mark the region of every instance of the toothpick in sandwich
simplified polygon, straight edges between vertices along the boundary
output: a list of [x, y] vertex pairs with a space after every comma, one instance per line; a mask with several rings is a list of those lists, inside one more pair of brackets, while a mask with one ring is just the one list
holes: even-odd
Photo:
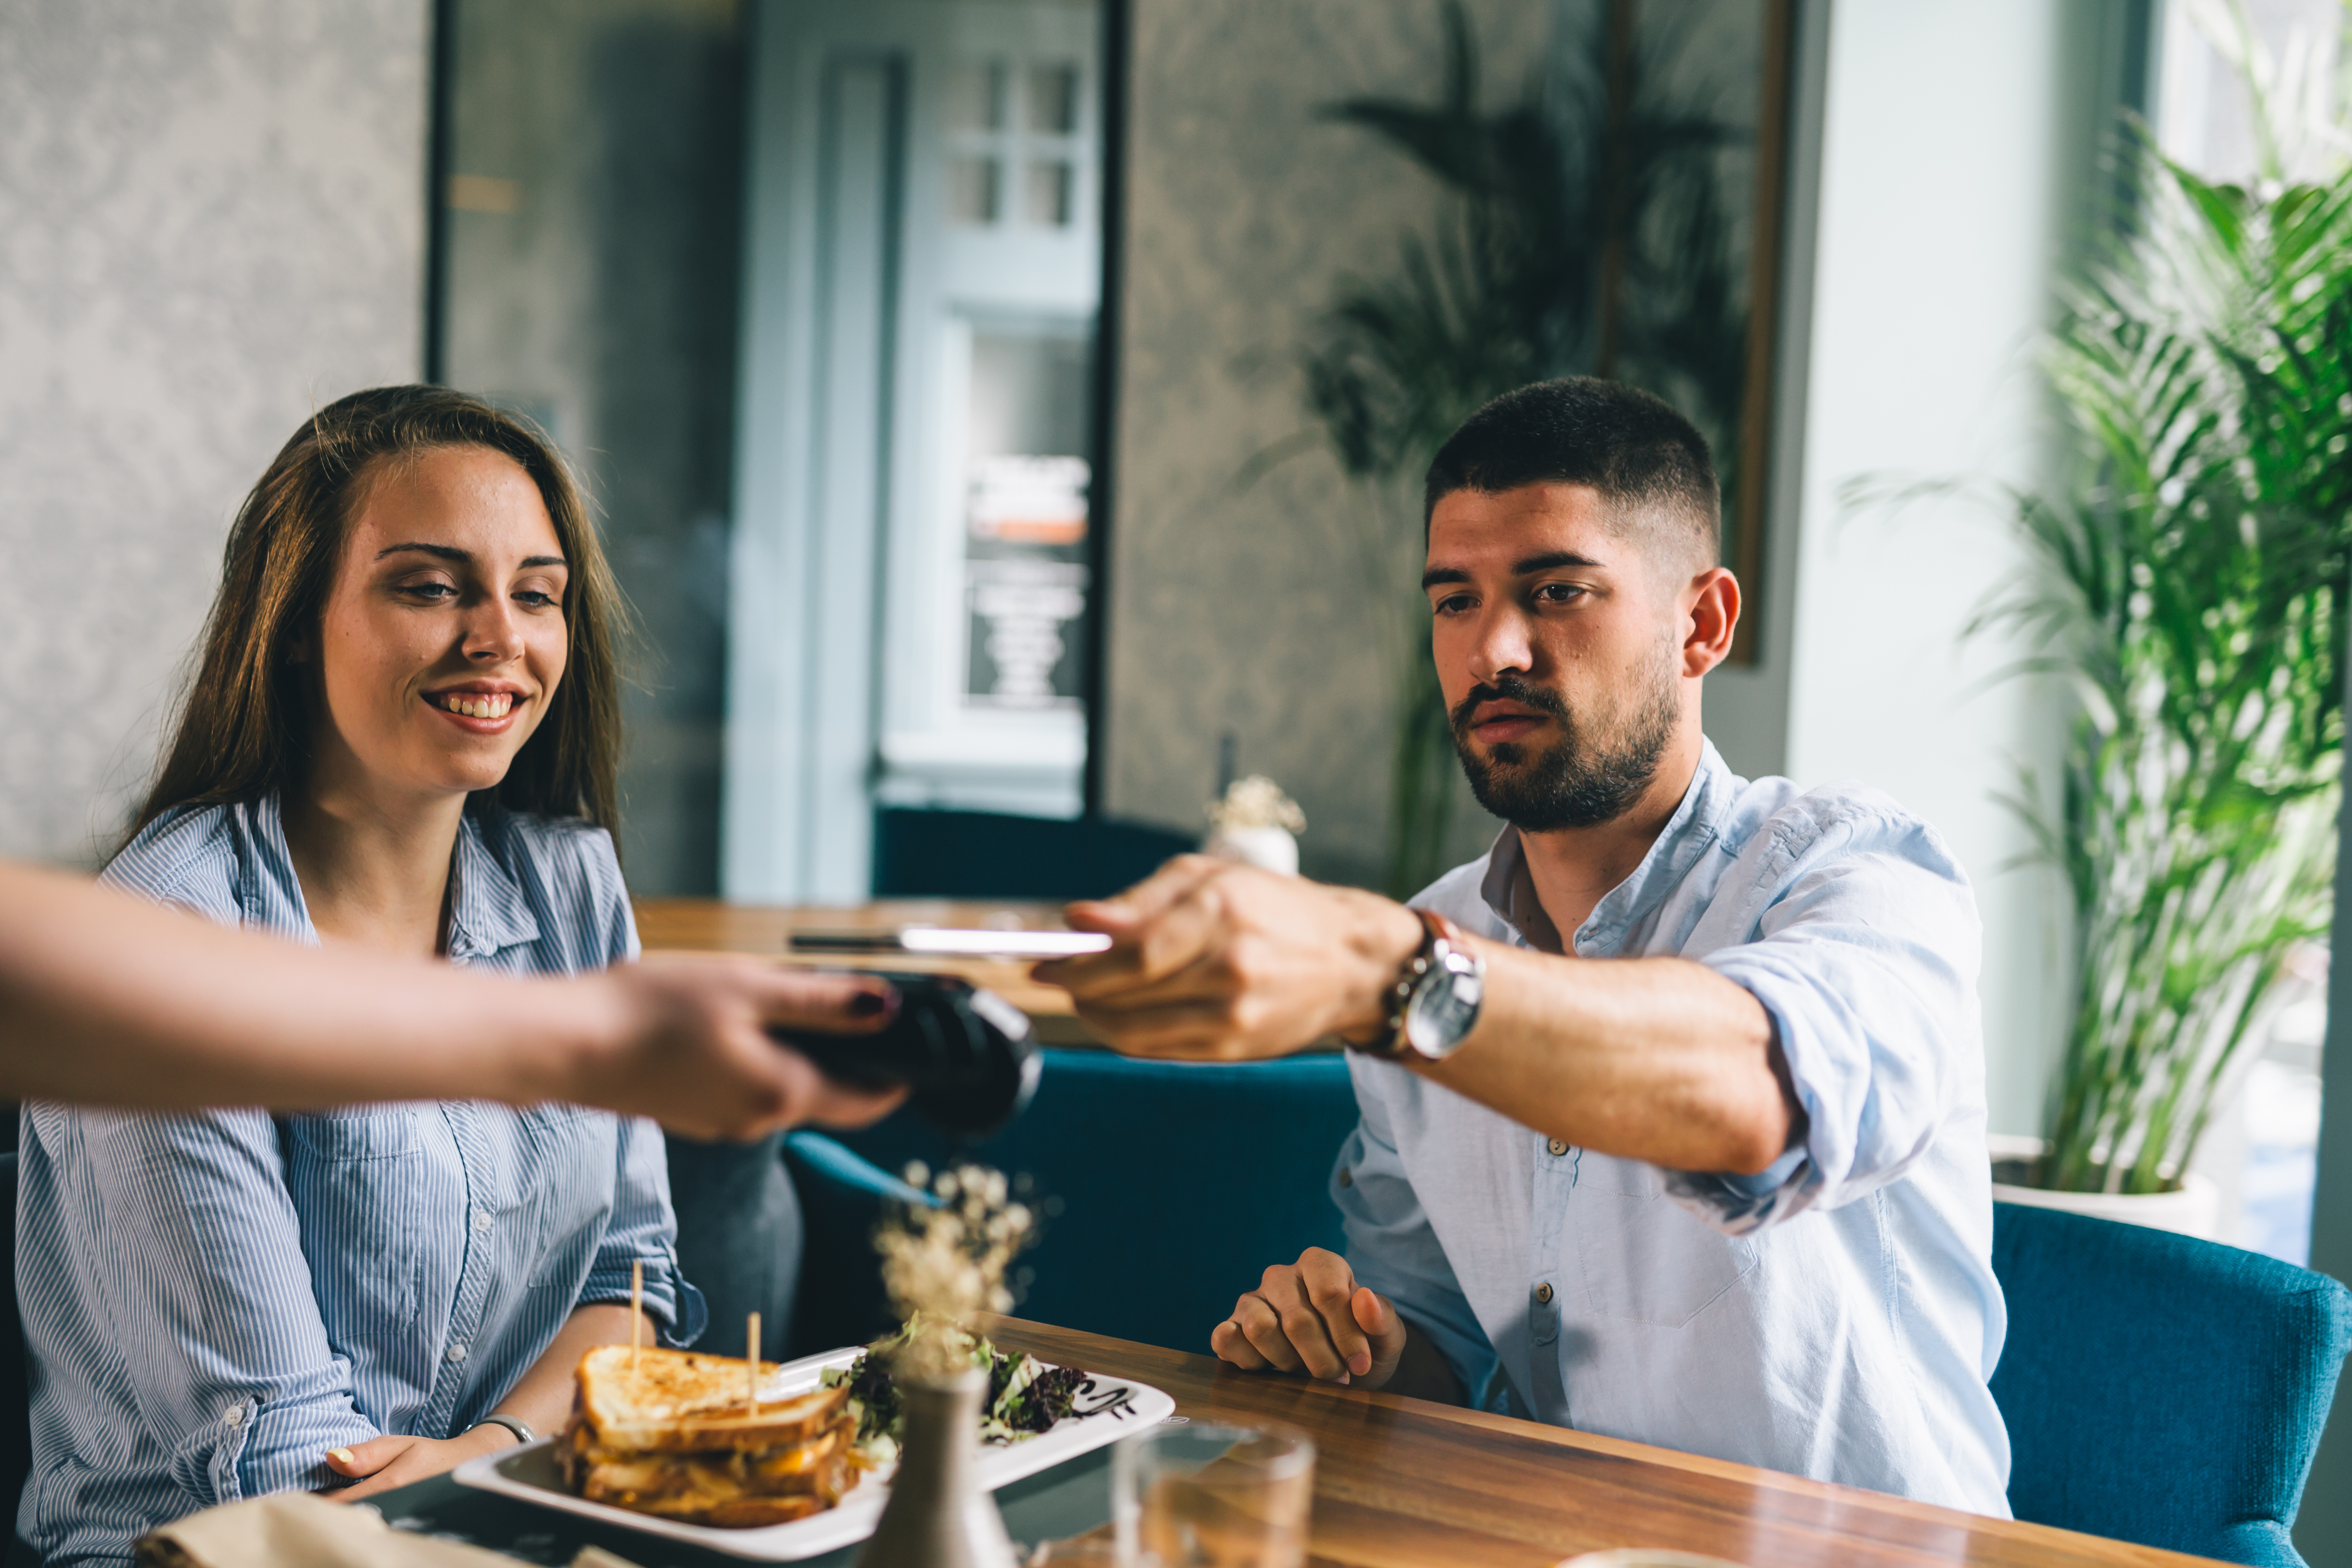
[[755, 1310], [748, 1314], [747, 1328], [748, 1400], [752, 1416], [756, 1418], [759, 1407], [759, 1383], [761, 1368], [761, 1314]]

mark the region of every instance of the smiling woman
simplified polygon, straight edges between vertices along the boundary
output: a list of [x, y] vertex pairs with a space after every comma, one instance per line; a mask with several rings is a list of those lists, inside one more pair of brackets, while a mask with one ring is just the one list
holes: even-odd
[[[672, 1345], [699, 1332], [704, 1305], [678, 1271], [660, 1133], [650, 1123], [586, 1110], [470, 1102], [387, 1105], [274, 1119], [251, 1109], [169, 1118], [31, 1104], [24, 1115], [19, 1278], [26, 1341], [37, 1365], [34, 1506], [19, 1525], [46, 1558], [119, 1558], [143, 1531], [197, 1508], [292, 1486], [363, 1495], [438, 1472], [562, 1420], [583, 1352], [633, 1334], [632, 1270], [643, 1268], [643, 1310]], [[617, 597], [575, 490], [551, 448], [530, 427], [475, 399], [434, 386], [362, 392], [319, 411], [280, 451], [239, 512], [194, 679], [157, 783], [104, 879], [225, 924], [519, 973], [579, 973], [635, 956], [635, 931], [612, 840], [619, 722], [611, 632]]]

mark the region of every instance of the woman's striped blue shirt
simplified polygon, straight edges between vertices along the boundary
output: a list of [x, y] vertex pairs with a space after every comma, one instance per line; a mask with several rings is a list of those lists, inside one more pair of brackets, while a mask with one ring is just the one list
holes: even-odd
[[[671, 1342], [688, 1342], [704, 1326], [702, 1300], [677, 1271], [662, 1137], [651, 1123], [554, 1105], [522, 1110], [476, 1102], [419, 1102], [275, 1118], [250, 1110], [169, 1118], [31, 1104], [23, 1112], [17, 1284], [32, 1363], [34, 1468], [20, 1503], [17, 1531], [51, 1562], [125, 1561], [138, 1534], [194, 1510], [274, 1490], [330, 1485], [324, 1452], [382, 1434], [454, 1435], [493, 1408], [579, 1305], [628, 1300], [633, 1260], [645, 1264], [646, 1303]], [[525, 816], [478, 804], [466, 814], [455, 858], [451, 961], [514, 973], [590, 971], [636, 953], [633, 916], [608, 835], [577, 821]], [[253, 803], [174, 809], [151, 826], [106, 869], [105, 880], [218, 921], [316, 942], [273, 797]]]

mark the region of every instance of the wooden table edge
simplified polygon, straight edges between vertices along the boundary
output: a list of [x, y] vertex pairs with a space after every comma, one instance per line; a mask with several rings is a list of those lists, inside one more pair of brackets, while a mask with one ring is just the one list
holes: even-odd
[[[2153, 1568], [2217, 1563], [2216, 1560], [2046, 1525], [1967, 1511], [1859, 1487], [1825, 1481], [1709, 1457], [1391, 1393], [1293, 1378], [1312, 1394], [1402, 1411], [1423, 1418], [1502, 1433], [1554, 1446], [1681, 1470], [1846, 1506], [1856, 1506], [1920, 1522], [1963, 1529], [2035, 1544], [2060, 1540], [2094, 1542], [2107, 1550], [2120, 1549]], [[1205, 1355], [1125, 1341], [1012, 1317], [987, 1319], [987, 1337], [1048, 1360], [1056, 1338], [1072, 1338], [1111, 1348], [1113, 1355], [1130, 1348], [1149, 1358], [1174, 1355], [1210, 1364], [1218, 1380], [1253, 1381], [1289, 1374], [1247, 1373]], [[1100, 1369], [1149, 1381], [1146, 1373], [1107, 1365]]]

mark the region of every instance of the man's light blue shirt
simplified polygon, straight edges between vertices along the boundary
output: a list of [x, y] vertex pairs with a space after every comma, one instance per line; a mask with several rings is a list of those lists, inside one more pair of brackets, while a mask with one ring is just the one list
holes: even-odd
[[[1559, 1425], [2006, 1517], [2009, 1439], [1988, 1385], [2005, 1336], [2005, 1307], [1990, 1265], [1991, 1215], [1978, 982], [1981, 929], [1966, 878], [1936, 832], [1878, 792], [1853, 784], [1803, 792], [1788, 780], [1736, 777], [1709, 743], [1682, 805], [1633, 874], [1602, 899], [1573, 939], [1582, 958], [1677, 955], [1706, 964], [1754, 994], [1769, 1016], [1808, 1122], [1802, 1142], [1760, 1177], [1679, 1173], [1563, 1144], [1392, 1064], [1350, 1055], [1362, 1120], [1334, 1167], [1333, 1185], [1356, 1275], [1426, 1332], [1481, 1403]], [[1412, 900], [1499, 942], [1561, 951], [1529, 881], [1517, 829], [1506, 829], [1487, 857], [1449, 873]]]

